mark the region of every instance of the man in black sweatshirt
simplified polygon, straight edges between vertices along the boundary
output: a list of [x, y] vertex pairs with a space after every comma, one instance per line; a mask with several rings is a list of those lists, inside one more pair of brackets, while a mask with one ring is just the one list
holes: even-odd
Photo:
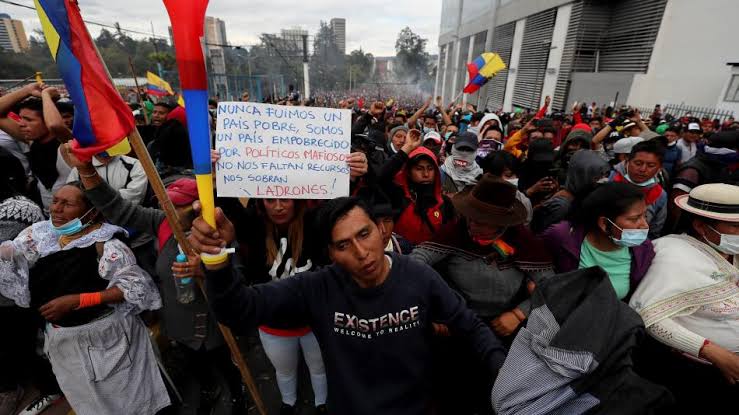
[[[319, 213], [319, 227], [330, 257], [334, 264], [314, 272], [302, 273], [290, 278], [250, 287], [244, 286], [239, 275], [240, 269], [228, 263], [206, 266], [206, 285], [212, 308], [218, 319], [237, 333], [247, 333], [258, 325], [280, 323], [297, 327], [310, 325], [321, 347], [328, 379], [328, 411], [334, 414], [397, 414], [408, 415], [428, 413], [431, 409], [432, 321], [446, 324], [453, 335], [467, 338], [484, 366], [489, 369], [491, 386], [505, 358], [505, 352], [499, 340], [465, 305], [461, 297], [449, 288], [432, 268], [403, 256], [385, 253], [380, 233], [367, 206], [355, 198], [340, 198], [326, 202]], [[200, 218], [194, 222], [190, 241], [199, 252], [215, 254], [234, 240], [234, 227], [221, 211], [216, 210], [217, 231]]]

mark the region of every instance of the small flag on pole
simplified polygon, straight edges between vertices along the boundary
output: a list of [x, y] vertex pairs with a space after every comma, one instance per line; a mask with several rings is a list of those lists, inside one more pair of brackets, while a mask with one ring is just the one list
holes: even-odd
[[486, 83], [497, 73], [502, 70], [507, 69], [505, 64], [498, 54], [494, 53], [486, 52], [476, 58], [471, 62], [467, 64], [470, 82], [465, 87], [463, 92], [468, 94], [473, 93], [481, 88]]
[[184, 108], [185, 104], [183, 97], [179, 94], [175, 94], [174, 90], [171, 88], [170, 84], [150, 71], [147, 71], [147, 94], [150, 95], [159, 97], [172, 96], [177, 95], [177, 101], [178, 105]]
[[174, 95], [174, 92], [169, 83], [164, 80], [148, 70], [146, 74], [147, 78], [147, 94], [159, 97]]
[[90, 160], [93, 155], [104, 152], [111, 156], [125, 154], [131, 151], [127, 136], [135, 127], [134, 119], [130, 109], [112, 83], [106, 68], [81, 17], [79, 8], [75, 0], [34, 0], [44, 34], [53, 59], [54, 59], [75, 107], [72, 148], [75, 155], [84, 161]]

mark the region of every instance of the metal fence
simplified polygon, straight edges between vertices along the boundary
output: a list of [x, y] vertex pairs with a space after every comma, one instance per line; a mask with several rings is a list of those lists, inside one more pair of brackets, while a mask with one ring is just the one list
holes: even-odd
[[680, 104], [681, 105], [671, 104], [667, 104], [662, 110], [664, 114], [670, 114], [676, 117], [688, 116], [692, 116], [700, 118], [718, 119], [722, 122], [726, 121], [729, 117], [734, 117], [734, 112], [730, 110], [725, 110], [708, 107], [703, 107]]
[[[685, 116], [692, 116], [700, 119], [707, 118], [712, 120], [717, 119], [722, 123], [730, 117], [734, 117], [734, 112], [730, 110], [726, 110], [709, 107], [704, 107], [681, 104], [668, 104], [661, 107], [663, 117], [668, 114], [676, 118], [679, 118]], [[650, 117], [654, 110], [653, 107], [632, 106], [640, 111], [643, 118]]]

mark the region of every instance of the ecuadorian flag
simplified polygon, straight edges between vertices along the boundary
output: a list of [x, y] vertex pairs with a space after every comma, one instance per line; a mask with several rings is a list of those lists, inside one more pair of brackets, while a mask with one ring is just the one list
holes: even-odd
[[131, 111], [111, 82], [107, 69], [102, 61], [81, 17], [76, 0], [34, 0], [47, 43], [75, 107], [72, 148], [76, 156], [85, 161], [89, 160], [93, 155], [105, 152], [109, 155], [127, 154], [131, 150], [126, 136], [135, 128], [134, 118]]
[[462, 92], [469, 94], [473, 93], [481, 88], [486, 83], [497, 73], [502, 70], [507, 69], [505, 64], [498, 54], [494, 53], [486, 52], [476, 58], [471, 62], [467, 64], [469, 76], [469, 82]]
[[174, 95], [174, 92], [169, 83], [164, 80], [153, 73], [147, 70], [147, 94], [159, 97]]

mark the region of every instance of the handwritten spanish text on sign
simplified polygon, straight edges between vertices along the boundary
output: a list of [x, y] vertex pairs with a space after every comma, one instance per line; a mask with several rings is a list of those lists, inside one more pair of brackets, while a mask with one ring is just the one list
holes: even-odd
[[350, 173], [346, 161], [350, 151], [351, 111], [338, 109], [272, 105], [246, 102], [221, 102], [218, 107], [215, 149], [222, 155], [216, 165], [217, 179], [216, 185], [218, 197], [319, 199], [328, 199], [349, 195]]

